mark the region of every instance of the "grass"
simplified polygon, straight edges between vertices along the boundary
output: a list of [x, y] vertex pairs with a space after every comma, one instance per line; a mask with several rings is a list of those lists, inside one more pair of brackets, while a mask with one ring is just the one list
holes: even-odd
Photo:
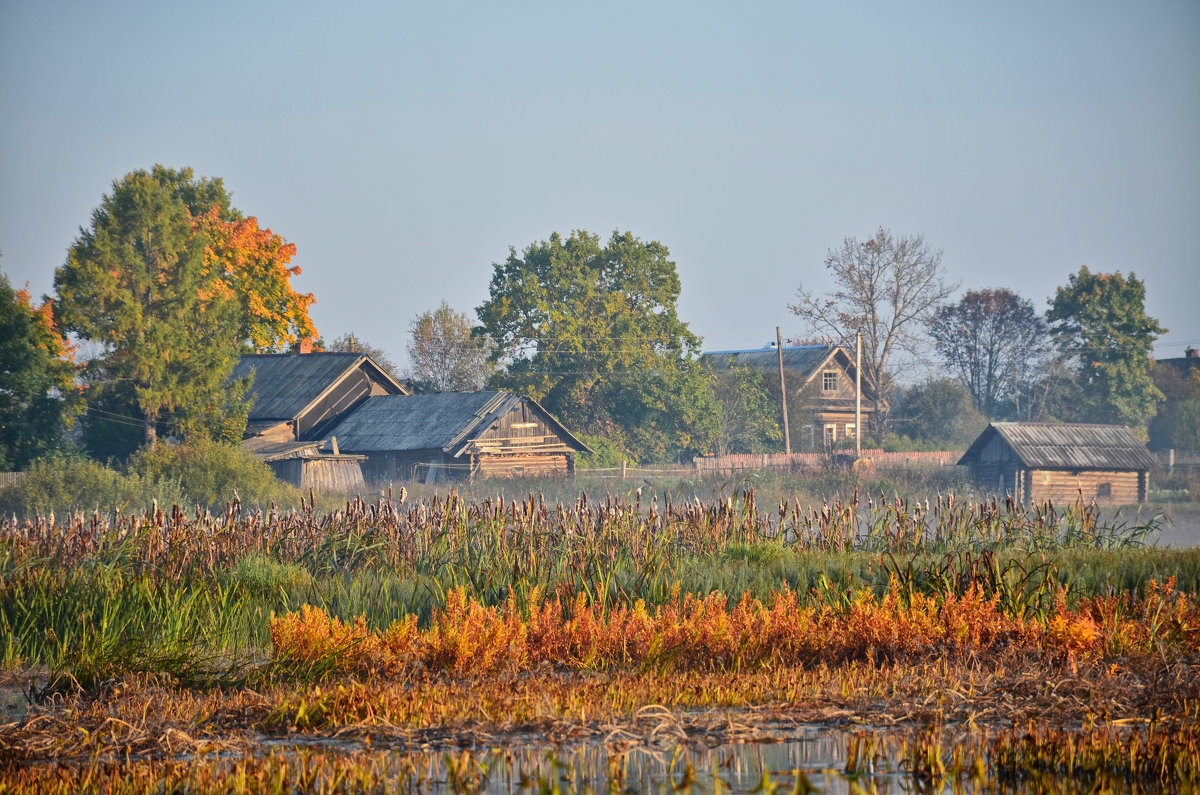
[[[26, 719], [0, 727], [0, 790], [25, 791], [36, 769], [53, 781], [102, 789], [122, 771], [146, 790], [179, 787], [215, 792], [244, 779], [342, 791], [358, 778], [369, 792], [383, 772], [401, 775], [364, 751], [382, 742], [415, 753], [421, 744], [450, 752], [532, 735], [552, 742], [629, 736], [639, 746], [664, 736], [730, 738], [776, 721], [1009, 727], [1024, 719], [1097, 726], [1159, 713], [1163, 736], [1189, 742], [1182, 726], [1200, 694], [1192, 669], [1200, 659], [1200, 550], [1145, 547], [1155, 522], [1122, 522], [1084, 505], [1023, 507], [1008, 502], [849, 497], [810, 508], [797, 501], [762, 502], [755, 491], [706, 500], [639, 495], [555, 502], [536, 495], [471, 501], [456, 493], [405, 504], [351, 500], [328, 514], [307, 503], [297, 511], [163, 511], [0, 522], [0, 626], [4, 667], [19, 685], [40, 695]], [[944, 748], [896, 758], [902, 770], [961, 776], [975, 763]], [[263, 736], [331, 744], [335, 750], [214, 762], [208, 754], [255, 753]], [[1044, 758], [1014, 735], [1009, 746], [977, 745], [990, 776], [1002, 774], [1005, 758]], [[1046, 776], [1069, 758], [1106, 774], [1118, 765], [1098, 750], [1070, 758], [1045, 751]], [[658, 728], [647, 726], [646, 705], [658, 705]], [[1056, 748], [1064, 742], [1049, 734], [1037, 742]], [[1194, 774], [1180, 762], [1173, 783]], [[359, 744], [352, 753], [335, 749], [343, 740]], [[456, 771], [479, 770], [455, 756]]]

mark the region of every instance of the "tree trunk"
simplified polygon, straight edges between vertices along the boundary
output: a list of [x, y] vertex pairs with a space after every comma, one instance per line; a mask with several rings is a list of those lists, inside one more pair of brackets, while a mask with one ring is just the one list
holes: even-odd
[[144, 411], [145, 431], [145, 445], [152, 448], [156, 442], [156, 413], [148, 409]]

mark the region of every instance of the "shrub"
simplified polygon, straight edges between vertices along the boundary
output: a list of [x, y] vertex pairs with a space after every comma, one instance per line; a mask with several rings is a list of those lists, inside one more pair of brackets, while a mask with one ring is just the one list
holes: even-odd
[[127, 464], [128, 472], [155, 480], [169, 479], [181, 484], [186, 505], [214, 506], [239, 498], [243, 504], [266, 504], [276, 500], [291, 503], [299, 501], [295, 491], [276, 479], [268, 465], [234, 445], [206, 440], [198, 440], [185, 444], [162, 444], [137, 452]]
[[98, 510], [107, 512], [117, 508], [125, 512], [143, 511], [156, 500], [161, 506], [183, 501], [178, 481], [162, 475], [156, 477], [135, 473], [124, 473], [88, 459], [68, 456], [40, 459], [33, 463], [20, 484], [0, 491], [0, 510], [5, 514], [22, 514]]

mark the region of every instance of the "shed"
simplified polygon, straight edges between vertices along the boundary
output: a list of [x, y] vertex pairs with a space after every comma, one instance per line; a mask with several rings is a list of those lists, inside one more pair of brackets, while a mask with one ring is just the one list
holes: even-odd
[[257, 436], [242, 440], [242, 448], [261, 460], [269, 466], [277, 478], [300, 488], [326, 493], [358, 493], [366, 489], [361, 467], [364, 456], [320, 452], [326, 443], [318, 441], [302, 442], [265, 436]]
[[433, 483], [445, 475], [461, 477], [487, 476], [574, 475], [574, 455], [590, 449], [532, 399], [499, 391], [483, 391], [371, 397], [329, 430], [343, 451], [366, 456], [362, 466], [366, 481], [376, 483], [410, 479]]
[[1093, 424], [1017, 422], [993, 422], [973, 442], [958, 463], [969, 467], [975, 481], [985, 489], [1012, 497], [1029, 505], [1050, 500], [1073, 500], [1079, 498], [1101, 504], [1127, 504], [1144, 502], [1147, 496], [1150, 470], [1158, 468], [1158, 463], [1141, 442], [1124, 426]]

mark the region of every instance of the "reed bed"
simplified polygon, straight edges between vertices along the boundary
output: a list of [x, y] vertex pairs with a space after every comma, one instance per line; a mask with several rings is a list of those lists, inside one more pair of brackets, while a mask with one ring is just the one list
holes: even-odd
[[[1200, 551], [1144, 548], [1157, 522], [1121, 523], [1086, 505], [1023, 507], [1013, 502], [852, 498], [807, 509], [785, 500], [764, 509], [750, 491], [706, 502], [630, 497], [555, 503], [535, 495], [470, 502], [453, 493], [422, 502], [349, 500], [339, 511], [245, 511], [235, 502], [219, 512], [170, 510], [0, 520], [0, 646], [10, 683], [30, 696], [26, 715], [0, 727], [0, 793], [112, 788], [124, 772], [131, 791], [384, 791], [385, 780], [466, 792], [487, 784], [477, 749], [520, 746], [520, 737], [554, 745], [593, 743], [610, 751], [732, 741], [774, 741], [801, 724], [981, 727], [987, 738], [1035, 718], [1051, 729], [1094, 724], [1131, 736], [1123, 721], [1160, 716], [1141, 748], [1166, 760], [1174, 742], [1192, 742], [1200, 660]], [[1094, 745], [1062, 757], [1058, 735], [1035, 735], [1028, 745], [1015, 733], [1004, 744], [977, 746], [997, 787], [1036, 785], [1033, 771], [1002, 779], [1006, 759], [1036, 759], [1048, 777], [1064, 763], [1127, 771], [1136, 781], [1161, 781], [1148, 762], [1128, 771]], [[976, 762], [926, 749], [960, 780]], [[891, 755], [894, 770], [930, 776], [937, 766]], [[543, 790], [560, 780], [535, 771], [519, 781]], [[1172, 782], [1189, 781], [1194, 769], [1175, 762]], [[430, 775], [429, 753], [451, 761]]]

